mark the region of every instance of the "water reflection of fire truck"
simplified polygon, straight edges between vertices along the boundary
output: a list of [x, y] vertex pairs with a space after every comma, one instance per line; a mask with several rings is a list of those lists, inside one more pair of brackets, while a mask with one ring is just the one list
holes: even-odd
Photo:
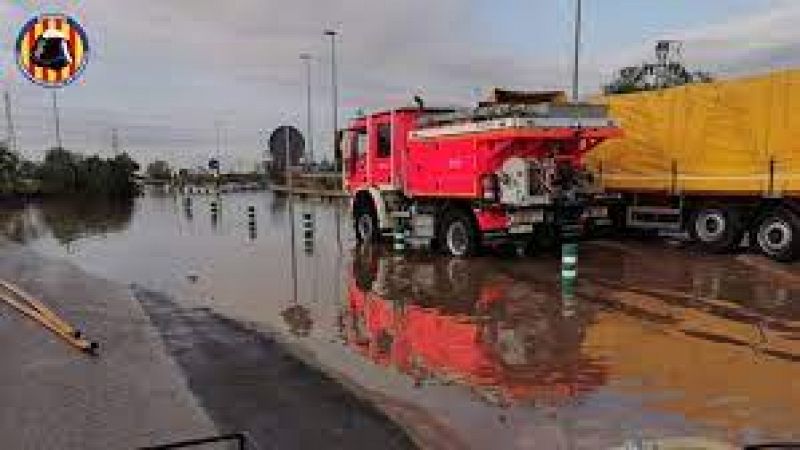
[[368, 253], [355, 256], [354, 269], [348, 285], [348, 299], [345, 329], [346, 341], [360, 353], [380, 365], [392, 367], [412, 377], [420, 384], [428, 382], [457, 382], [473, 387], [479, 394], [499, 402], [534, 400], [538, 402], [557, 403], [591, 390], [605, 382], [604, 367], [581, 352], [586, 320], [580, 315], [564, 315], [557, 296], [544, 292], [532, 292], [530, 284], [523, 286], [502, 275], [490, 275], [474, 262], [457, 261], [396, 259]]
[[[713, 427], [734, 440], [742, 433], [762, 433], [785, 440], [796, 440], [800, 415], [800, 388], [789, 380], [800, 379], [800, 314], [795, 301], [800, 289], [775, 289], [765, 280], [755, 283], [745, 269], [739, 273], [715, 259], [696, 258], [677, 265], [681, 252], [666, 251], [653, 258], [651, 253], [629, 252], [608, 259], [609, 252], [603, 252], [594, 267], [604, 268], [586, 274], [574, 306], [565, 305], [559, 299], [557, 283], [533, 269], [541, 266], [539, 260], [520, 270], [518, 263], [498, 268], [496, 259], [446, 260], [423, 254], [385, 257], [367, 252], [355, 255], [354, 269], [349, 280], [345, 328], [348, 345], [375, 363], [393, 368], [420, 381], [453, 381], [468, 385], [487, 398], [513, 402], [560, 403], [604, 385], [604, 393], [626, 405], [643, 400], [641, 412], [672, 413], [690, 422]], [[661, 266], [673, 268], [649, 277]], [[741, 283], [749, 275], [749, 285]]]

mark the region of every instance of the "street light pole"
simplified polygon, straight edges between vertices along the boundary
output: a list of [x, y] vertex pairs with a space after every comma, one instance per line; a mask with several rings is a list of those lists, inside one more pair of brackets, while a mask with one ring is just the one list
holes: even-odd
[[312, 99], [311, 76], [311, 55], [307, 53], [300, 54], [300, 59], [304, 61], [306, 73], [306, 138], [308, 146], [308, 159], [307, 163], [313, 165], [315, 160], [314, 155], [312, 117]]
[[336, 151], [336, 145], [338, 126], [338, 88], [337, 79], [336, 56], [336, 37], [338, 33], [334, 30], [329, 29], [324, 31], [324, 35], [330, 37], [331, 43], [331, 74], [332, 96], [333, 127], [332, 134], [332, 147], [334, 155], [334, 161], [338, 170], [338, 161], [335, 161]]
[[290, 148], [289, 131], [288, 127], [284, 129], [284, 150], [285, 166], [285, 170], [286, 184], [291, 193], [291, 155]]
[[578, 102], [579, 96], [579, 66], [580, 50], [581, 38], [582, 16], [582, 0], [575, 0], [576, 2], [575, 28], [574, 33], [575, 33], [573, 71], [573, 79], [572, 94], [573, 102]]
[[60, 119], [57, 98], [57, 90], [52, 88], [52, 102], [54, 118], [55, 127], [56, 143], [58, 149], [63, 149], [61, 134], [60, 125]]
[[112, 153], [115, 157], [119, 155], [120, 154], [119, 147], [119, 143], [118, 130], [115, 126], [112, 130], [111, 141]]
[[220, 153], [220, 128], [221, 124], [219, 120], [215, 120], [214, 122], [215, 132], [215, 152], [216, 152], [215, 156], [219, 161]]
[[216, 154], [214, 158], [216, 162], [216, 167], [214, 170], [214, 176], [217, 196], [219, 193], [221, 178], [221, 174], [220, 163], [221, 165], [220, 133], [221, 121], [217, 119], [214, 123], [215, 128]]
[[7, 90], [4, 93], [4, 101], [6, 121], [6, 135], [7, 143], [11, 152], [17, 154], [17, 144], [13, 120], [12, 116], [10, 96]]

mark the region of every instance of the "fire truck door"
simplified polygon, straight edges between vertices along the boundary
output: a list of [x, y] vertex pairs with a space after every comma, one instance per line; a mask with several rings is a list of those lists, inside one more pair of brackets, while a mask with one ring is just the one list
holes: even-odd
[[371, 153], [369, 172], [372, 184], [379, 185], [388, 185], [391, 181], [391, 158], [392, 144], [391, 125], [389, 117], [374, 120], [372, 123], [373, 131], [373, 136], [371, 149], [375, 149]]
[[367, 179], [367, 152], [368, 142], [366, 129], [348, 130], [349, 136], [346, 143], [349, 147], [347, 152], [349, 157], [347, 164], [347, 177], [352, 185], [362, 185], [366, 183]]

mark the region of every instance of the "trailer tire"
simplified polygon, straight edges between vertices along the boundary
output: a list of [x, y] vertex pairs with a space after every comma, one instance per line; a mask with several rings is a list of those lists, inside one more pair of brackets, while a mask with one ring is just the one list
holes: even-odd
[[377, 214], [374, 207], [371, 203], [363, 203], [354, 209], [354, 231], [357, 242], [362, 243], [373, 243], [378, 241], [380, 236]]
[[786, 208], [777, 208], [767, 213], [759, 220], [755, 229], [755, 243], [762, 254], [777, 261], [784, 262], [790, 262], [796, 260], [800, 254], [800, 218], [793, 212]]
[[689, 225], [689, 232], [692, 238], [702, 249], [714, 253], [723, 253], [732, 251], [741, 243], [745, 231], [742, 218], [738, 211], [732, 208], [714, 205], [709, 205], [697, 209], [691, 217]]
[[477, 251], [479, 247], [479, 233], [474, 218], [466, 211], [459, 209], [452, 209], [445, 212], [443, 216], [442, 225], [439, 231], [439, 242], [444, 252], [450, 256], [459, 257], [466, 257], [474, 255]]

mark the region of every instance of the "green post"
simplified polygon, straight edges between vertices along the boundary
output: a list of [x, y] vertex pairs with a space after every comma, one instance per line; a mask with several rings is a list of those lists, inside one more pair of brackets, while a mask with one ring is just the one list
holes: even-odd
[[575, 284], [577, 276], [578, 244], [573, 242], [574, 243], [566, 243], [562, 244], [562, 265], [561, 269], [562, 295], [566, 297], [574, 298], [575, 290]]
[[393, 247], [396, 252], [404, 252], [406, 248], [406, 239], [404, 226], [401, 218], [397, 217], [395, 220], [395, 224], [393, 236]]
[[191, 220], [193, 215], [192, 208], [192, 201], [191, 197], [187, 196], [185, 197], [184, 198], [184, 213], [187, 219], [187, 220]]
[[219, 216], [219, 208], [217, 202], [213, 201], [212, 201], [210, 205], [211, 207], [211, 221], [212, 227], [215, 231], [216, 230], [218, 226]]
[[576, 288], [578, 268], [577, 270], [579, 241], [582, 227], [580, 223], [580, 215], [583, 209], [577, 208], [573, 205], [568, 205], [562, 210], [561, 223], [562, 253], [561, 276], [562, 299], [563, 313], [564, 316], [572, 316], [574, 312]]

